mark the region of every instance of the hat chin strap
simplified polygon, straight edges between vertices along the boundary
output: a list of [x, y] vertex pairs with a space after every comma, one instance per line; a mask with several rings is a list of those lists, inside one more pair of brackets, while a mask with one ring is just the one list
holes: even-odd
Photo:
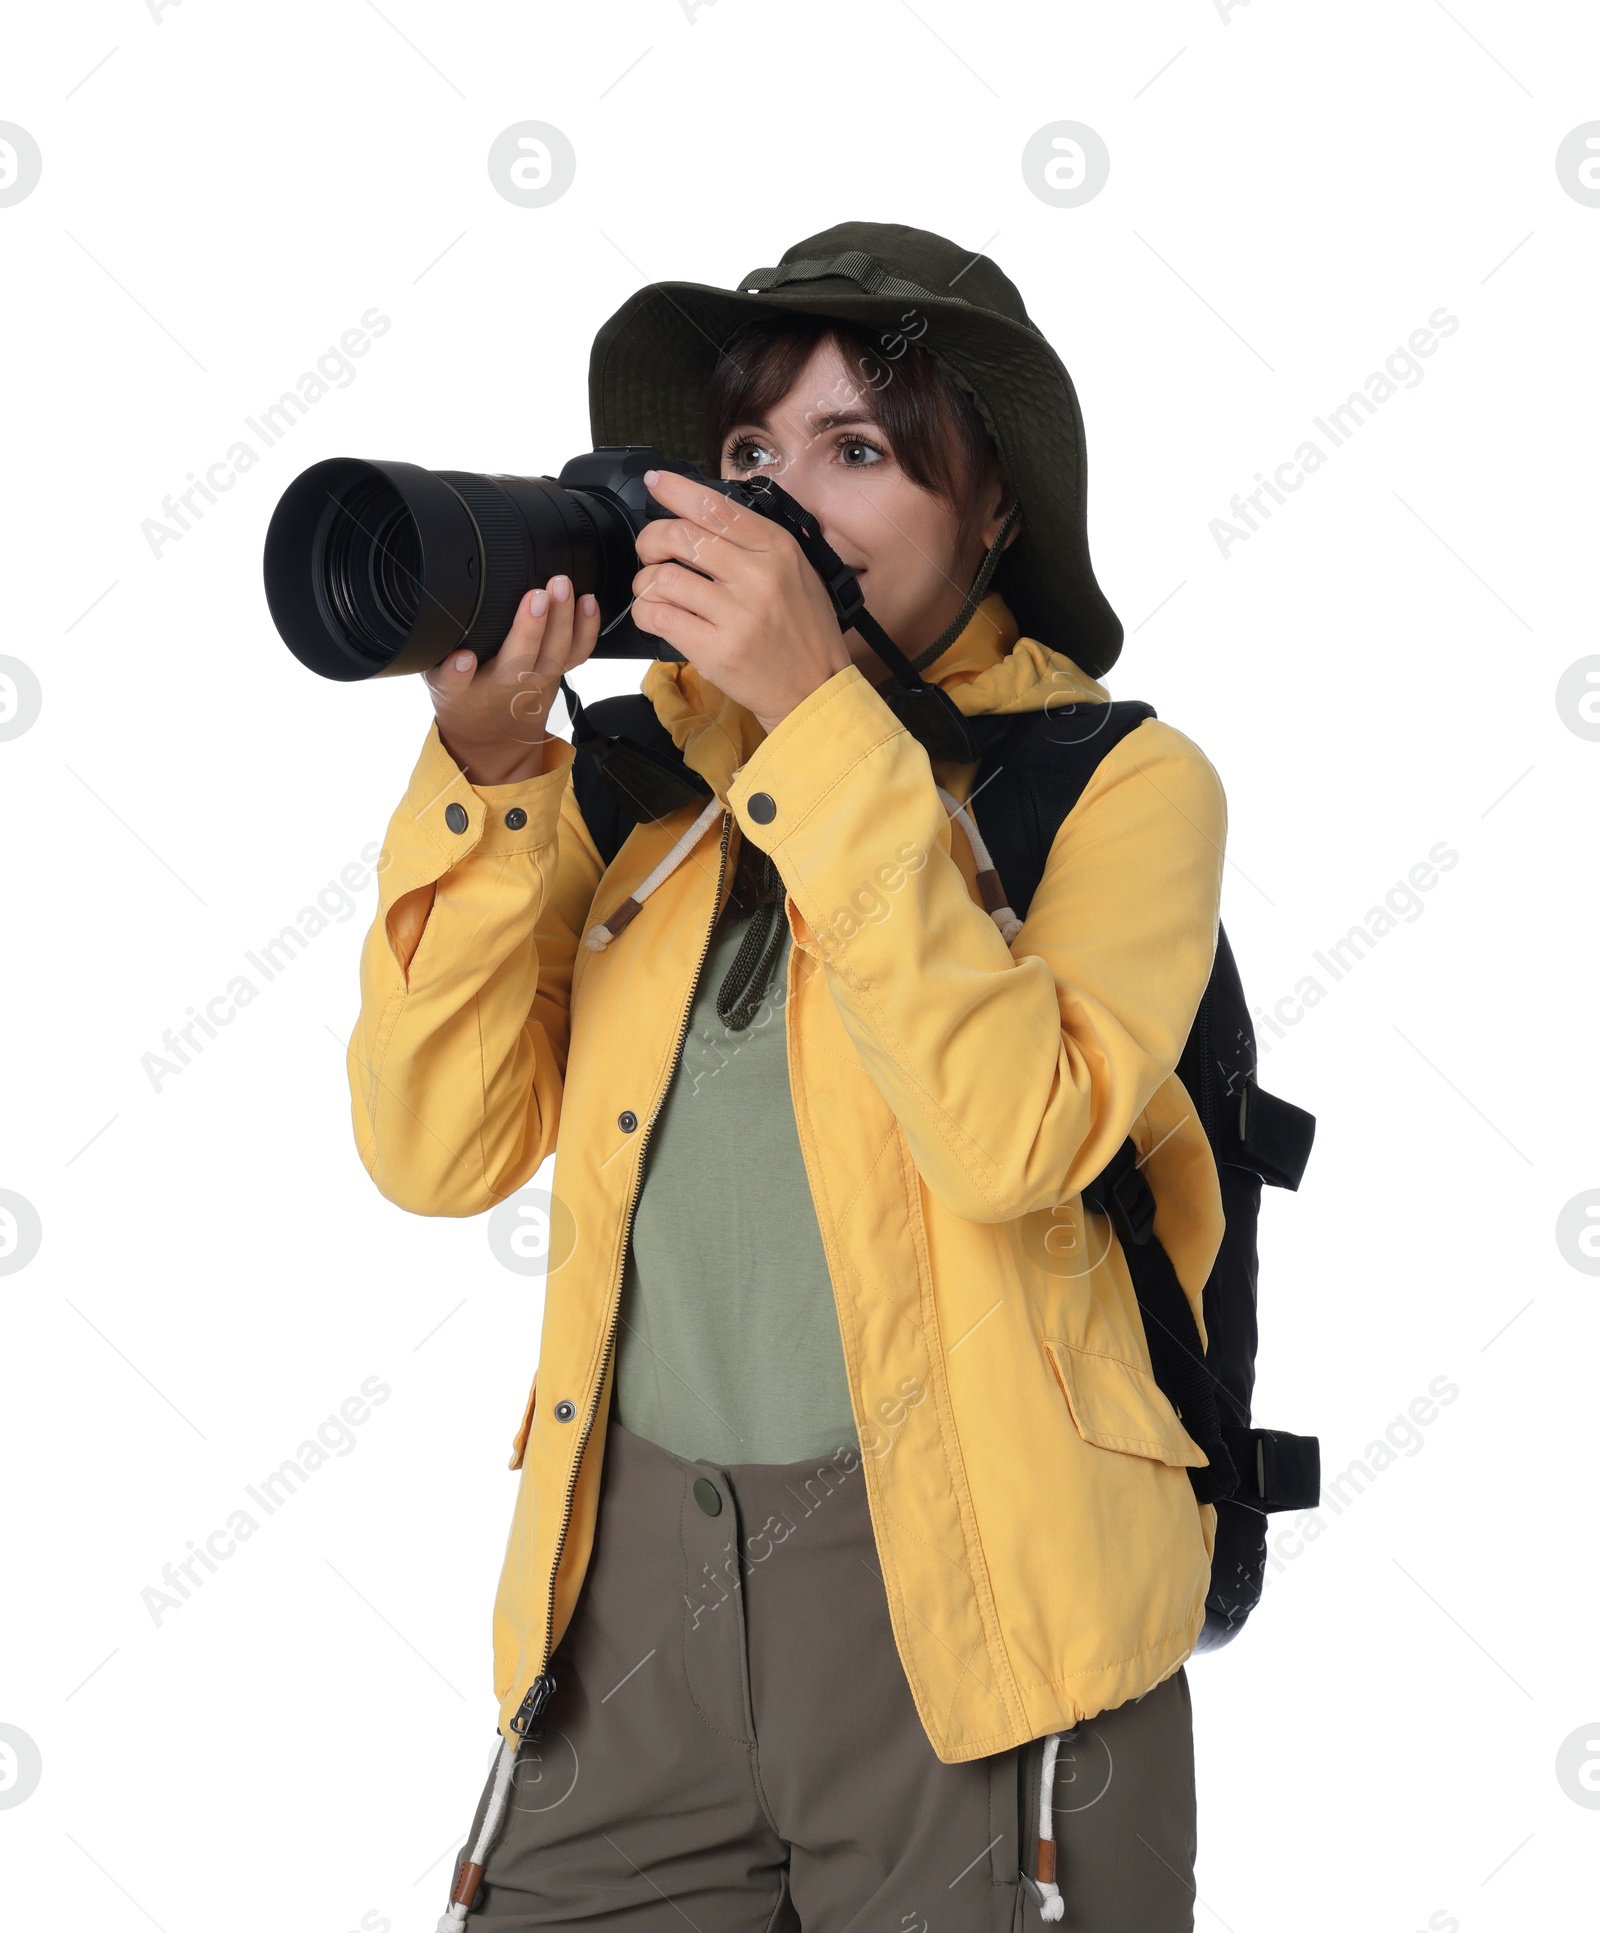
[[985, 596], [997, 569], [1011, 533], [1020, 519], [1020, 504], [1014, 501], [1007, 513], [997, 535], [980, 564], [977, 574], [957, 614], [933, 642], [910, 661], [913, 670], [919, 673], [938, 658], [962, 633]]

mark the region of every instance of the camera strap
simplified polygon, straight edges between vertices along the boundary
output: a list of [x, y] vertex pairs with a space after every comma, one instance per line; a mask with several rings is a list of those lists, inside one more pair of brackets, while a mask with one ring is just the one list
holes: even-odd
[[983, 748], [965, 716], [942, 689], [923, 680], [918, 669], [867, 609], [857, 576], [828, 544], [815, 517], [771, 478], [758, 476], [726, 489], [726, 493], [790, 532], [829, 593], [841, 632], [855, 629], [890, 671], [892, 684], [882, 692], [884, 702], [934, 759], [968, 763], [981, 757]]

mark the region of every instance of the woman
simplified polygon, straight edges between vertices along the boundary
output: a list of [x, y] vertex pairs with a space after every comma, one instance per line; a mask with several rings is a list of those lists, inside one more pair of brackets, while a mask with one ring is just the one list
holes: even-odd
[[[502, 1740], [441, 1924], [518, 1930], [611, 1919], [644, 1929], [1010, 1929], [1042, 1913], [1081, 1933], [1172, 1933], [1192, 1926], [1193, 1768], [1185, 1662], [1201, 1624], [1215, 1520], [1187, 1476], [1206, 1461], [1157, 1387], [1122, 1253], [1079, 1195], [1131, 1134], [1160, 1205], [1160, 1236], [1195, 1307], [1223, 1231], [1215, 1165], [1174, 1069], [1213, 959], [1226, 812], [1216, 774], [1190, 740], [1152, 718], [1109, 750], [1057, 837], [1020, 930], [987, 871], [973, 761], [929, 759], [872, 649], [839, 626], [822, 583], [786, 530], [667, 470], [649, 480], [665, 516], [641, 533], [633, 619], [681, 656], [652, 666], [642, 688], [703, 796], [632, 831], [608, 865], [579, 800], [572, 747], [543, 730], [557, 681], [595, 648], [598, 611], [562, 577], [531, 591], [492, 661], [459, 652], [427, 676], [437, 717], [392, 823], [349, 1064], [358, 1144], [379, 1189], [413, 1213], [475, 1215], [522, 1187], [550, 1151], [571, 1253], [552, 1257], [538, 1375], [512, 1456], [522, 1475], [493, 1621]], [[817, 518], [886, 633], [970, 721], [1101, 703], [1122, 631], [1094, 582], [1085, 541], [1082, 426], [1069, 377], [994, 264], [920, 230], [853, 223], [807, 240], [731, 292], [677, 284], [642, 290], [600, 332], [590, 373], [596, 443], [643, 443], [738, 478], [771, 475]]]

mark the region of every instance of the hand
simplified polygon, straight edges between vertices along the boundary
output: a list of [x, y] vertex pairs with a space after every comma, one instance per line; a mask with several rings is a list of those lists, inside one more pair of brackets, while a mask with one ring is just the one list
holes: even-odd
[[789, 532], [700, 483], [671, 472], [647, 472], [644, 479], [655, 500], [673, 514], [670, 520], [651, 521], [639, 534], [635, 544], [643, 567], [633, 580], [633, 619], [640, 628], [667, 641], [720, 690], [753, 713], [767, 732], [852, 659], [825, 588]]
[[575, 599], [570, 578], [556, 575], [545, 588], [525, 595], [498, 654], [480, 665], [474, 652], [459, 649], [423, 676], [432, 697], [441, 740], [473, 786], [497, 786], [539, 776], [545, 769], [550, 735], [545, 728], [551, 701], [562, 674], [588, 658], [599, 636], [599, 608], [591, 594]]

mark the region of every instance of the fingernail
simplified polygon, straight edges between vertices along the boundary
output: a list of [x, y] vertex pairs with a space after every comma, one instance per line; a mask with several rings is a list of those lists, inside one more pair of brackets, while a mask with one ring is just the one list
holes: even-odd
[[659, 478], [660, 473], [656, 470], [652, 469], [643, 473], [643, 480], [648, 488], [653, 488]]
[[530, 616], [539, 617], [544, 615], [548, 602], [548, 592], [542, 588], [534, 591], [530, 598]]
[[579, 601], [579, 610], [584, 617], [591, 617], [596, 614], [598, 608], [596, 598], [591, 594], [584, 594]]
[[572, 592], [571, 580], [564, 576], [556, 576], [550, 582], [549, 588], [551, 597], [558, 602], [565, 602], [570, 599]]
[[454, 668], [459, 671], [465, 671], [471, 668], [474, 659], [470, 652], [463, 651], [457, 653], [453, 661]]

